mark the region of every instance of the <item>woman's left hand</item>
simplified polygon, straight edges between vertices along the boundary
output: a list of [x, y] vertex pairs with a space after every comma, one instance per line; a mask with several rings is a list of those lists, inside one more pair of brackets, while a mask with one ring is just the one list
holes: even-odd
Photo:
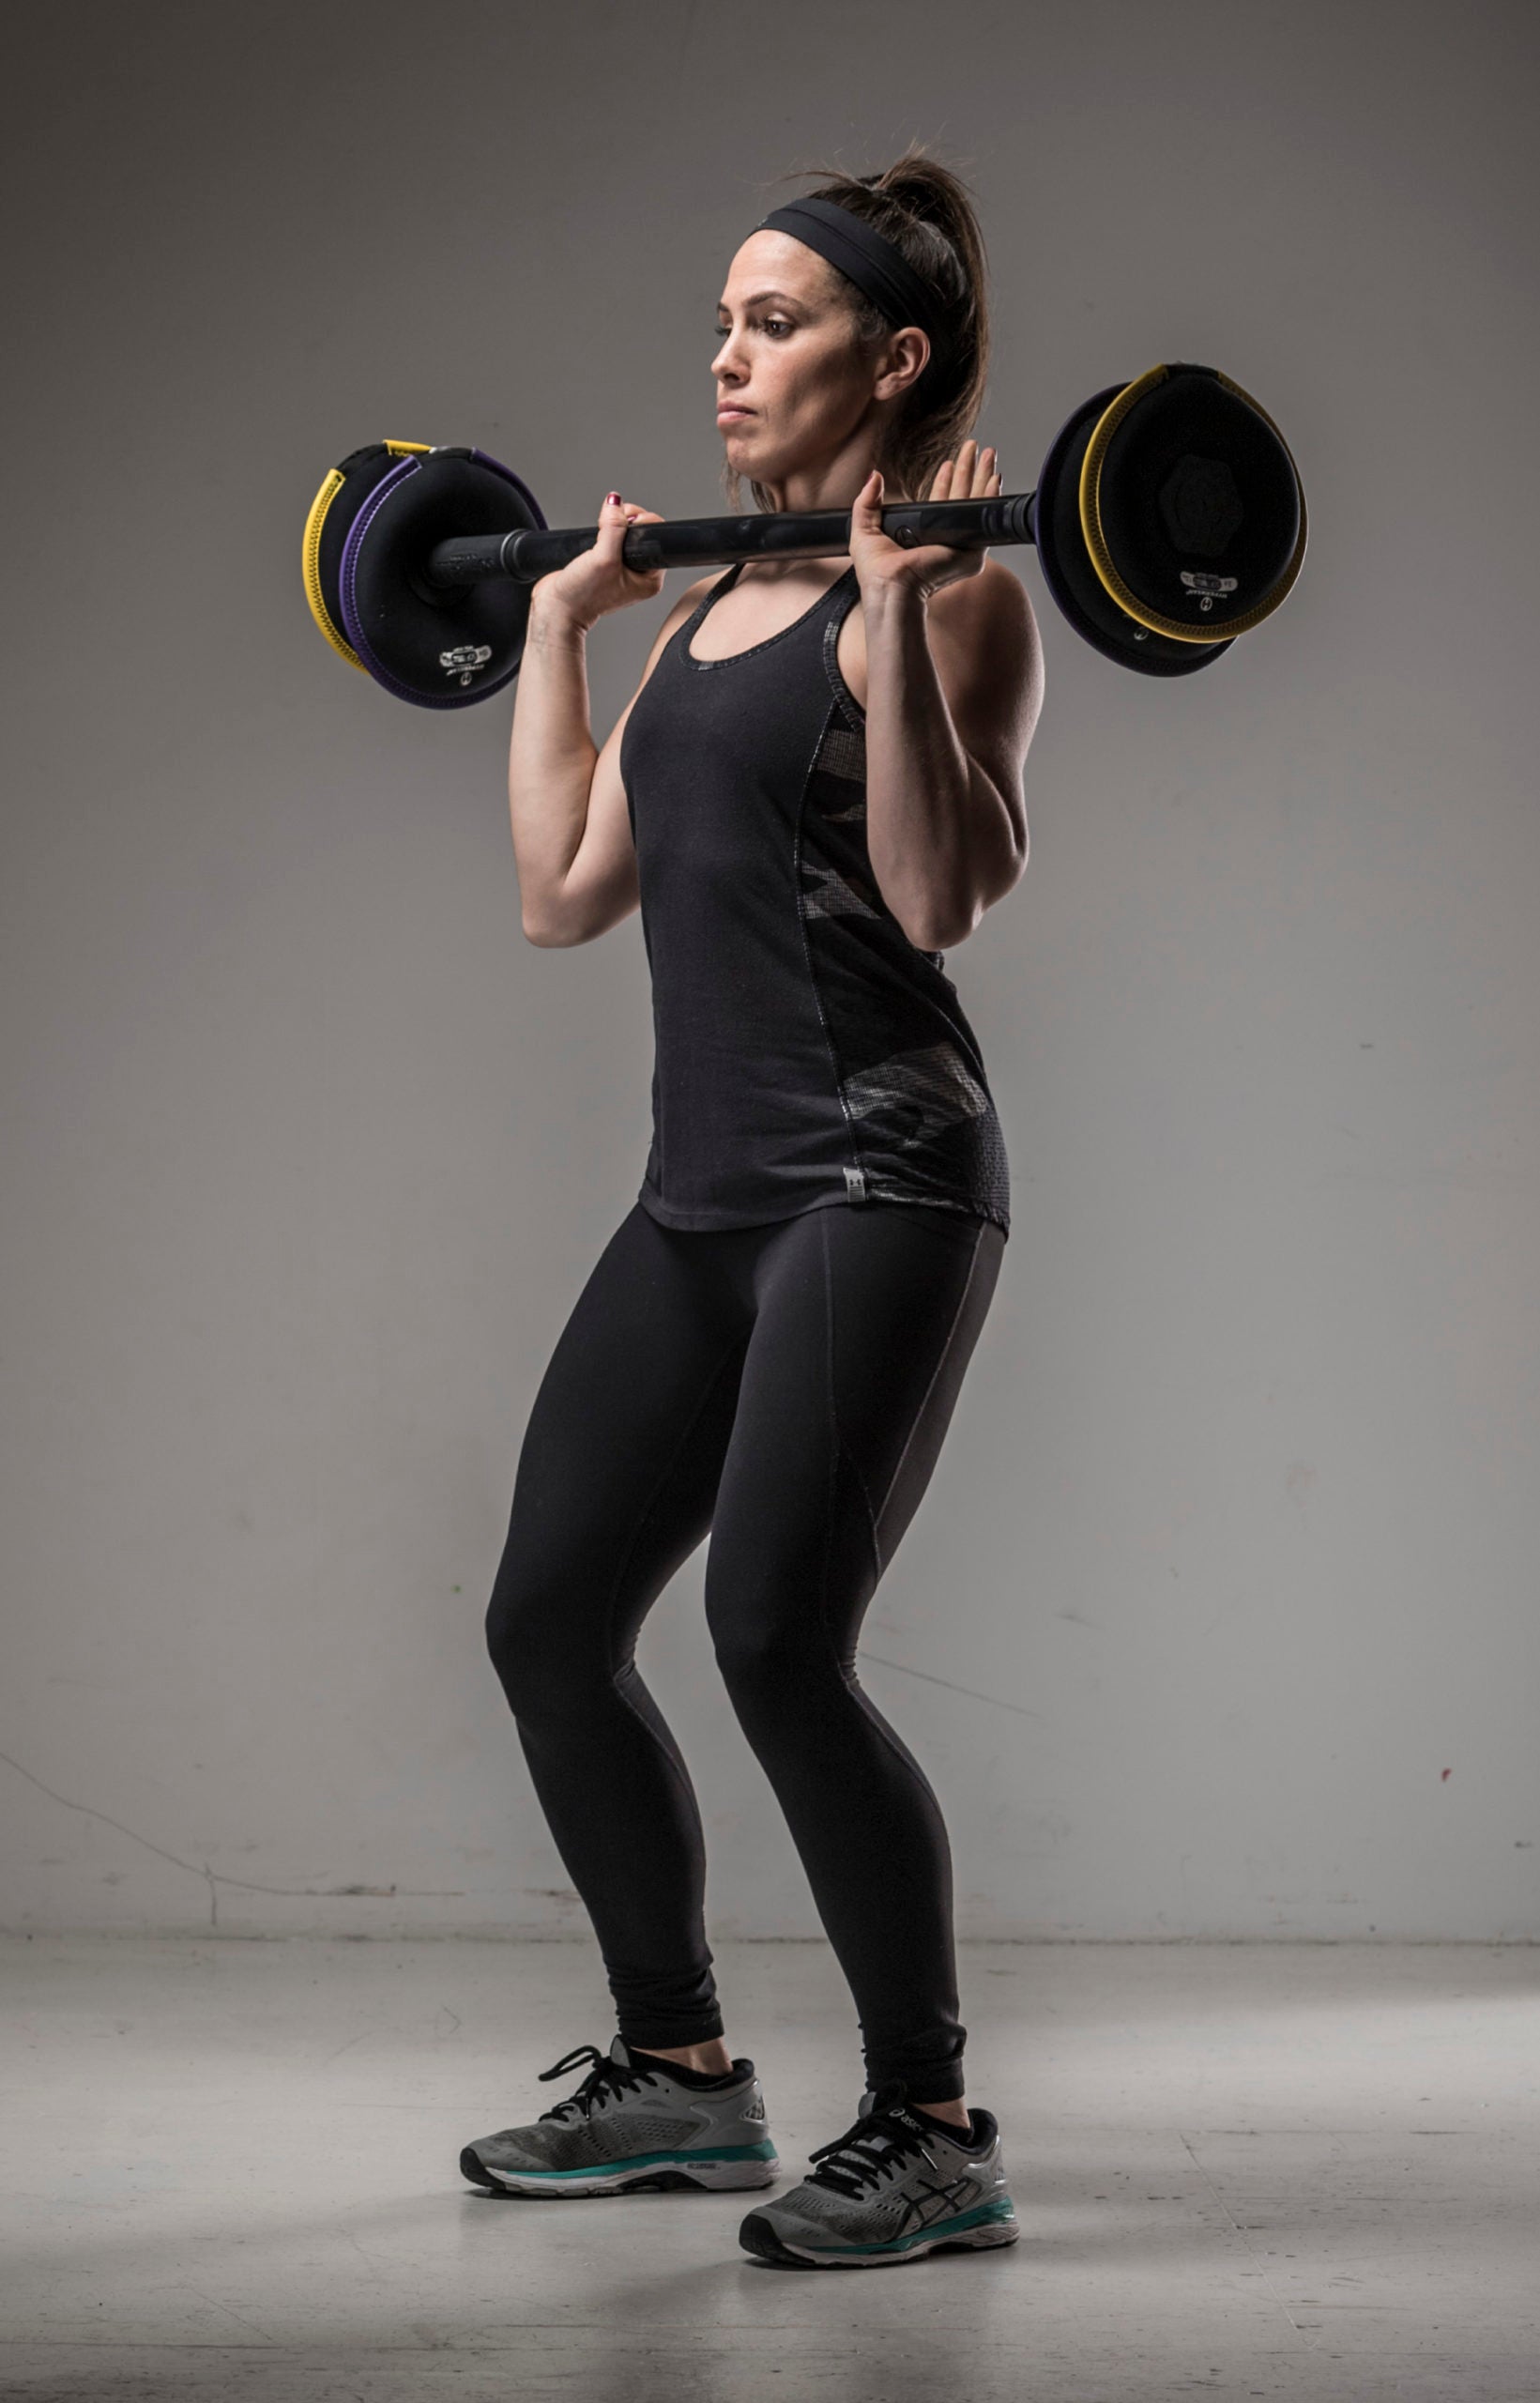
[[[988, 556], [984, 548], [958, 549], [938, 543], [906, 548], [882, 533], [879, 515], [885, 498], [883, 476], [875, 467], [852, 507], [850, 550], [863, 602], [881, 589], [913, 588], [925, 599], [949, 583], [980, 574]], [[943, 461], [935, 475], [928, 499], [992, 497], [1001, 490], [995, 447], [980, 449], [971, 436], [963, 445], [955, 461]]]

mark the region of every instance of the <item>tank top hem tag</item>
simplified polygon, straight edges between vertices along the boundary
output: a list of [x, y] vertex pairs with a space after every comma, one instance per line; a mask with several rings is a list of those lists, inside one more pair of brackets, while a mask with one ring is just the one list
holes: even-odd
[[846, 1200], [854, 1203], [865, 1202], [868, 1198], [865, 1172], [862, 1169], [846, 1166], [844, 1170], [846, 1190]]

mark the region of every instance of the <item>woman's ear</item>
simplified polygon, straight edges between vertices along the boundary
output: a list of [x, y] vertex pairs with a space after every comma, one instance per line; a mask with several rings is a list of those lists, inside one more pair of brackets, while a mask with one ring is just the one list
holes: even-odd
[[889, 345], [884, 368], [874, 388], [874, 397], [882, 400], [896, 399], [918, 383], [929, 361], [930, 346], [927, 337], [916, 327], [897, 330]]

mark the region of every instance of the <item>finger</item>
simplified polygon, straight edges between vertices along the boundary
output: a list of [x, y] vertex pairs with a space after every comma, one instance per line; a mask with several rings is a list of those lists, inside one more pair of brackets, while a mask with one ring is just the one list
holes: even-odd
[[876, 523], [882, 505], [885, 486], [879, 470], [873, 469], [858, 494], [852, 507], [852, 520], [866, 528]]
[[930, 497], [938, 500], [951, 497], [953, 463], [950, 458], [942, 461], [934, 476]]
[[625, 559], [624, 539], [631, 529], [644, 525], [661, 523], [660, 514], [622, 500], [620, 504], [621, 524], [616, 556], [624, 571], [645, 584], [661, 587], [664, 573], [663, 569], [629, 565]]
[[982, 497], [987, 494], [996, 470], [997, 455], [993, 446], [986, 446], [978, 455], [975, 467], [974, 482], [975, 497]]
[[626, 507], [618, 493], [609, 493], [601, 505], [595, 548], [604, 556], [613, 558], [618, 555], [628, 522]]

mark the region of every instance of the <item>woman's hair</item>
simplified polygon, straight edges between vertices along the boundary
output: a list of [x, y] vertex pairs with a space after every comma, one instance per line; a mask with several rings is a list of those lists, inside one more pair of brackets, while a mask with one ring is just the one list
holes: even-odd
[[[950, 364], [942, 371], [933, 361], [889, 419], [876, 457], [890, 499], [924, 497], [940, 461], [953, 454], [976, 422], [986, 381], [989, 338], [985, 250], [968, 189], [956, 173], [914, 147], [883, 172], [856, 177], [824, 167], [799, 171], [826, 177], [809, 196], [828, 199], [856, 214], [893, 243], [936, 294], [940, 319], [953, 345]], [[856, 342], [876, 354], [895, 329], [876, 307], [831, 262], [820, 260], [850, 306]], [[740, 510], [740, 476], [725, 467], [723, 479], [732, 512]], [[771, 507], [768, 490], [751, 482], [750, 487], [761, 511]]]

